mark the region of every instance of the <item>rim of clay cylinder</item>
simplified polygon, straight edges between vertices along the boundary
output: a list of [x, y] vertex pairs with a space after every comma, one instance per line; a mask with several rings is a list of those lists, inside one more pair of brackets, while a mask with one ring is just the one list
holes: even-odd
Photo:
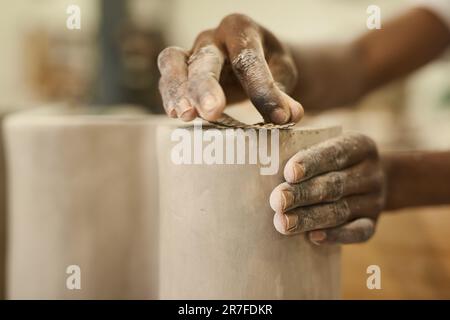
[[[164, 127], [172, 127], [193, 128], [193, 122], [185, 122], [178, 119], [169, 118], [166, 114], [155, 114], [147, 113], [145, 109], [139, 106], [129, 104], [115, 105], [107, 108], [103, 106], [95, 107], [97, 106], [79, 106], [73, 107], [65, 105], [52, 104], [19, 111], [7, 115], [4, 120], [6, 127], [37, 126], [65, 126], [116, 125], [134, 125], [138, 124], [142, 125], [149, 124]], [[342, 128], [338, 125], [320, 124], [312, 126], [304, 125], [301, 120], [299, 123], [289, 129], [295, 129], [307, 132], [322, 130], [332, 128]], [[203, 120], [201, 126], [205, 129], [215, 128], [221, 130], [226, 130], [223, 128], [217, 128], [213, 125]]]

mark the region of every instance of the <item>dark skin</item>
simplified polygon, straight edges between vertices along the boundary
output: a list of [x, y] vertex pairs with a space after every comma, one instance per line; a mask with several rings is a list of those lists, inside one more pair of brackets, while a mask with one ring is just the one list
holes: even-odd
[[[172, 47], [164, 50], [160, 55], [158, 63], [161, 73], [160, 89], [167, 114], [189, 122], [198, 116], [208, 120], [215, 120], [220, 117], [227, 104], [249, 98], [266, 121], [281, 124], [302, 119], [304, 105], [308, 112], [316, 112], [352, 103], [379, 86], [406, 75], [439, 56], [450, 45], [450, 31], [440, 19], [425, 9], [416, 8], [384, 24], [382, 29], [368, 32], [348, 44], [308, 48], [288, 46], [282, 43], [270, 32], [246, 16], [237, 14], [225, 17], [216, 29], [207, 30], [199, 35], [190, 51]], [[341, 136], [300, 151], [289, 160], [284, 169], [285, 182], [274, 188], [270, 198], [270, 205], [275, 212], [274, 225], [279, 232], [289, 235], [307, 232], [310, 240], [316, 244], [351, 243], [364, 242], [373, 235], [380, 212], [414, 206], [450, 204], [450, 151], [379, 154], [375, 143], [364, 135], [353, 133]]]

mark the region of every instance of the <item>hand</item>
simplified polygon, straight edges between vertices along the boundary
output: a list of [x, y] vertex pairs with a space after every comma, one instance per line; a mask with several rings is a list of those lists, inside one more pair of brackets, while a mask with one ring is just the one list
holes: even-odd
[[175, 47], [168, 47], [159, 54], [158, 63], [161, 75], [159, 88], [162, 96], [165, 110], [170, 117], [178, 117], [185, 121], [191, 121], [198, 115], [207, 120], [215, 120], [219, 118], [228, 102], [235, 102], [249, 98], [261, 114], [266, 122], [280, 124], [299, 121], [303, 114], [303, 107], [288, 95], [295, 85], [297, 80], [297, 70], [292, 58], [286, 49], [275, 36], [246, 16], [238, 14], [233, 14], [224, 18], [216, 29], [207, 30], [199, 34], [190, 51]]
[[307, 232], [310, 240], [315, 244], [336, 243], [354, 243], [366, 241], [373, 235], [377, 219], [385, 203], [385, 190], [384, 175], [375, 143], [369, 138], [363, 135], [351, 133], [318, 144], [295, 154], [287, 163], [284, 170], [285, 182], [277, 186], [272, 192], [270, 199], [270, 205], [275, 212], [274, 221], [275, 228], [282, 234], [289, 235]]

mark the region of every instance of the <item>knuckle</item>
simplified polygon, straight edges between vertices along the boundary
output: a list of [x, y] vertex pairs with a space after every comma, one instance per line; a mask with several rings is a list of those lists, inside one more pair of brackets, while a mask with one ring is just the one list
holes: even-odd
[[250, 70], [254, 70], [258, 65], [261, 62], [257, 54], [254, 49], [244, 49], [232, 60], [232, 65], [237, 73], [241, 75], [246, 73]]
[[348, 206], [345, 201], [339, 201], [329, 204], [300, 208], [299, 213], [299, 229], [303, 231], [309, 231], [309, 230], [334, 227], [341, 225], [347, 221], [349, 217], [349, 210]]
[[213, 36], [214, 32], [214, 30], [212, 29], [207, 29], [200, 32], [197, 37], [197, 41], [200, 41], [204, 39], [209, 39]]
[[327, 173], [325, 180], [325, 185], [324, 189], [325, 193], [324, 196], [324, 200], [333, 201], [339, 200], [343, 195], [344, 194], [345, 180], [344, 174], [340, 172], [333, 172], [328, 174]]
[[169, 100], [179, 100], [186, 90], [185, 88], [186, 84], [186, 81], [180, 81], [179, 79], [175, 78], [166, 78], [162, 77], [159, 81], [159, 90], [165, 102], [169, 102]]
[[205, 74], [218, 80], [219, 80], [220, 75], [224, 60], [223, 56], [219, 49], [213, 44], [209, 44], [204, 46], [197, 49], [195, 53], [191, 55], [188, 61], [190, 77], [200, 76]]
[[349, 219], [351, 213], [350, 210], [348, 203], [344, 200], [340, 200], [335, 202], [331, 205], [331, 211], [334, 222], [336, 225], [341, 224], [345, 222]]
[[201, 31], [197, 36], [194, 43], [194, 51], [198, 48], [204, 46], [213, 41], [214, 37], [215, 30], [211, 29], [206, 29], [208, 30]]
[[298, 209], [298, 215], [299, 219], [297, 225], [297, 231], [302, 232], [303, 232], [315, 229], [317, 225], [321, 223], [321, 221], [316, 221], [319, 220], [315, 217], [316, 211], [316, 209], [312, 207], [309, 208], [307, 207], [303, 208]]
[[349, 132], [344, 135], [344, 137], [351, 139], [360, 141], [365, 139], [368, 138], [368, 137], [361, 133], [357, 132]]
[[169, 95], [172, 96], [176, 96], [179, 92], [178, 93], [179, 88], [183, 85], [183, 82], [181, 82], [177, 79], [174, 78], [167, 81], [167, 90]]
[[226, 16], [221, 20], [220, 27], [227, 28], [231, 26], [233, 26], [245, 24], [253, 24], [253, 20], [248, 16], [244, 14], [237, 13], [233, 13]]
[[372, 139], [365, 135], [358, 132], [352, 132], [345, 134], [344, 137], [353, 141], [366, 144], [371, 142], [372, 140]]
[[292, 185], [292, 187], [294, 194], [294, 199], [295, 205], [299, 205], [304, 203], [308, 201], [311, 197], [311, 190], [313, 186], [308, 184], [308, 181], [304, 183], [296, 184]]
[[368, 153], [377, 157], [378, 157], [378, 149], [373, 139], [363, 134], [357, 133], [352, 133], [348, 135], [358, 144], [365, 147], [368, 151]]

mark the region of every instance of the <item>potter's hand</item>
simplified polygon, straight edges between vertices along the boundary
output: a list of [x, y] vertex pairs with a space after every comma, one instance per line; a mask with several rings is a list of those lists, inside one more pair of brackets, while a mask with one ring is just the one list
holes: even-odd
[[187, 121], [192, 120], [198, 115], [207, 120], [215, 120], [219, 118], [228, 102], [237, 102], [248, 97], [262, 115], [265, 121], [280, 124], [299, 121], [303, 114], [303, 107], [287, 94], [295, 87], [297, 76], [297, 71], [291, 56], [286, 49], [275, 36], [246, 16], [238, 14], [233, 14], [224, 18], [216, 29], [207, 30], [199, 34], [190, 52], [176, 47], [168, 47], [159, 54], [158, 65], [161, 73], [160, 90], [166, 111], [169, 116]]
[[383, 170], [380, 163], [376, 146], [373, 141], [364, 135], [351, 133], [318, 144], [295, 154], [287, 163], [284, 170], [284, 176], [287, 182], [278, 185], [272, 192], [270, 199], [270, 205], [275, 212], [274, 225], [279, 232], [287, 235], [308, 232], [309, 239], [316, 244], [333, 243], [351, 243], [362, 242], [370, 238], [374, 232], [377, 218], [384, 205], [385, 200], [384, 195], [385, 187]]

